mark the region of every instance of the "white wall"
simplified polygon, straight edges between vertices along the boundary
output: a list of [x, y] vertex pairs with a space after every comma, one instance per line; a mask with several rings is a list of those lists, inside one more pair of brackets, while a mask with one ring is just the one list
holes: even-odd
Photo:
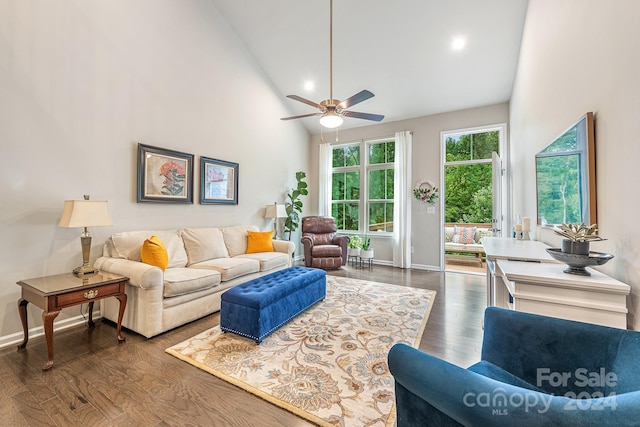
[[[413, 131], [412, 174], [412, 187], [419, 180], [425, 179], [434, 182], [440, 190], [443, 184], [440, 180], [442, 159], [440, 135], [442, 131], [455, 130], [508, 122], [508, 103], [421, 117], [401, 121], [389, 122], [339, 131], [339, 141], [343, 143], [354, 141], [389, 137], [400, 131]], [[443, 231], [441, 227], [440, 208], [441, 199], [437, 202], [435, 214], [427, 214], [427, 205], [417, 202], [412, 197], [412, 243], [414, 250], [412, 257], [413, 268], [441, 269], [441, 243]], [[317, 191], [320, 134], [312, 136], [311, 162], [310, 167], [313, 193], [310, 199], [310, 208], [312, 212], [318, 212]], [[375, 262], [392, 263], [393, 256], [390, 238], [374, 238], [371, 243], [375, 248]], [[323, 133], [325, 143], [335, 143], [336, 135], [333, 131]]]
[[[636, 187], [640, 179], [640, 144], [638, 140], [640, 109], [640, 27], [636, 24], [640, 11], [640, 3], [636, 0], [563, 0], [531, 0], [529, 4], [518, 69], [511, 102], [511, 168], [513, 174], [514, 212], [536, 218], [534, 155], [589, 110], [595, 113], [597, 189], [597, 217], [601, 235], [609, 240], [592, 244], [592, 250], [612, 253], [616, 257], [600, 270], [632, 286], [632, 296], [628, 299], [629, 325], [635, 329], [640, 329], [638, 310], [640, 290], [640, 232], [635, 216], [640, 210]], [[557, 247], [560, 239], [552, 233], [542, 232], [541, 238]]]
[[[208, 0], [129, 0], [87, 1], [7, 0], [0, 2], [0, 177], [2, 184], [0, 218], [0, 342], [22, 336], [17, 307], [20, 288], [14, 283], [25, 278], [68, 272], [81, 263], [79, 229], [57, 229], [64, 199], [80, 199], [84, 193], [109, 202], [114, 227], [93, 228], [92, 261], [100, 254], [105, 237], [117, 231], [192, 226], [221, 226], [251, 222], [266, 230], [273, 225], [262, 218], [266, 204], [283, 202], [287, 189], [295, 184], [295, 171], [308, 169], [309, 135], [300, 124], [278, 120], [290, 113], [252, 58]], [[194, 205], [136, 204], [136, 142], [196, 154]], [[199, 157], [200, 155], [239, 163], [239, 206], [199, 205]], [[29, 306], [29, 326], [41, 325], [41, 310]], [[58, 319], [76, 317], [79, 308], [65, 309]]]

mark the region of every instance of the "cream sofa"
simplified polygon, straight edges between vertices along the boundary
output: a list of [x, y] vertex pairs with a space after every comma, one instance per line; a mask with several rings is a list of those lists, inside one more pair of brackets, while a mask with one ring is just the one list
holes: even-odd
[[[123, 326], [148, 338], [220, 310], [221, 295], [226, 289], [260, 276], [291, 266], [294, 244], [288, 241], [273, 240], [274, 252], [247, 253], [247, 230], [258, 231], [256, 226], [236, 226], [221, 228], [192, 228], [125, 232], [114, 234], [105, 242], [102, 256], [97, 259], [95, 266], [103, 271], [124, 275], [130, 278], [126, 287], [127, 301], [123, 322]], [[152, 235], [158, 236], [167, 248], [169, 264], [166, 270], [141, 262], [141, 246]], [[102, 299], [101, 314], [108, 319], [117, 322], [119, 302], [113, 298]]]

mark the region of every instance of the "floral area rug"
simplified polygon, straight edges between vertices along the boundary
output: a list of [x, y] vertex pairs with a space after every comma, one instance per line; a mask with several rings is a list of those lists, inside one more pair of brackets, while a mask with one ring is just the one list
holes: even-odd
[[426, 290], [360, 280], [327, 276], [327, 297], [266, 338], [259, 346], [249, 339], [230, 333], [222, 333], [217, 326], [166, 350], [170, 354], [319, 425], [326, 426], [393, 426], [395, 421], [394, 381], [387, 367], [387, 353], [394, 344], [400, 342], [413, 346], [418, 345], [435, 297], [435, 291]]

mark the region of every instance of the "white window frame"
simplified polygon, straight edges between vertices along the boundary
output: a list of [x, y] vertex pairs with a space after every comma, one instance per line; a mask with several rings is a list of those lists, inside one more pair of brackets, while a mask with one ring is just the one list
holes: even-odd
[[[369, 146], [376, 144], [390, 142], [395, 142], [395, 137], [391, 137], [352, 141], [338, 144], [332, 144], [332, 156], [333, 154], [333, 149], [359, 145], [360, 147], [360, 166], [354, 166], [331, 167], [330, 175], [333, 176], [333, 173], [340, 173], [358, 171], [360, 172], [360, 197], [357, 202], [359, 207], [358, 224], [358, 230], [345, 230], [338, 228], [341, 234], [353, 235], [370, 234], [369, 229], [369, 170], [377, 170], [394, 169], [395, 164], [395, 160], [390, 163], [369, 164]], [[394, 196], [394, 199], [374, 199], [373, 203], [386, 202], [398, 203]], [[376, 236], [390, 236], [394, 233], [383, 231], [376, 231]], [[332, 211], [334, 201], [332, 198], [329, 202]], [[340, 201], [341, 202], [347, 203], [352, 201], [346, 201]], [[339, 228], [342, 225], [338, 224]]]

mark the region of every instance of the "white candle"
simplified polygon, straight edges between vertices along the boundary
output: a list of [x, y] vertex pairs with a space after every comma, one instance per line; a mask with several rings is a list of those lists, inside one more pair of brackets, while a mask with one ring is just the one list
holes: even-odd
[[530, 218], [528, 217], [523, 217], [522, 224], [522, 230], [525, 231], [530, 231]]

